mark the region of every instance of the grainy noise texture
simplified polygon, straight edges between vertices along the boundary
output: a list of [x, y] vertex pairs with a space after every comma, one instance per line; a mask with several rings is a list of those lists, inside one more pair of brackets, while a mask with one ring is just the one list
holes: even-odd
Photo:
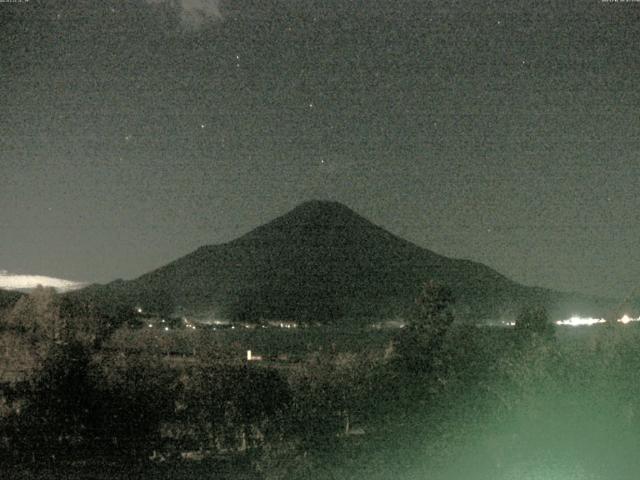
[[637, 284], [639, 266], [638, 134], [639, 18], [640, 4], [632, 2], [568, 1], [564, 2], [436, 1], [250, 0], [86, 0], [79, 2], [0, 2], [0, 92], [2, 114], [0, 118], [0, 268], [18, 274], [43, 275], [86, 282], [133, 278], [204, 245], [229, 241], [311, 199], [337, 200], [394, 233], [445, 256], [468, 258], [490, 266], [517, 282], [621, 298]]

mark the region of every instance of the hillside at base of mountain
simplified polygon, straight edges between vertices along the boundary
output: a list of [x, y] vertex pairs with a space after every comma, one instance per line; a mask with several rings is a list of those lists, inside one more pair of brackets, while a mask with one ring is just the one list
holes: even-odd
[[120, 280], [104, 286], [92, 286], [75, 293], [81, 296], [130, 302], [160, 313], [177, 312], [206, 312], [212, 318], [248, 321], [263, 319], [289, 319], [304, 322], [334, 323], [403, 317], [413, 308], [415, 298], [423, 283], [432, 280], [450, 287], [456, 299], [455, 308], [457, 317], [464, 320], [503, 319], [512, 320], [524, 305], [533, 304], [545, 306], [553, 318], [563, 318], [576, 314], [603, 315], [613, 304], [609, 300], [518, 284], [486, 266], [469, 260], [447, 258], [402, 239], [375, 225], [338, 202], [310, 201], [237, 239], [223, 244], [204, 246], [185, 256], [131, 281]]

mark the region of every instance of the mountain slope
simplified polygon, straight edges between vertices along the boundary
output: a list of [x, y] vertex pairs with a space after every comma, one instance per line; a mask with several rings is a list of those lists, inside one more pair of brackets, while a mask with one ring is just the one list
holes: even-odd
[[219, 317], [246, 320], [265, 318], [328, 322], [343, 319], [383, 318], [403, 314], [410, 308], [421, 284], [431, 279], [450, 286], [457, 300], [457, 316], [478, 319], [505, 316], [512, 317], [523, 303], [539, 303], [553, 310], [567, 303], [573, 308], [580, 303], [587, 304], [591, 311], [599, 306], [593, 299], [519, 285], [488, 267], [472, 261], [447, 258], [404, 240], [371, 223], [342, 204], [332, 202], [310, 201], [233, 241], [223, 244], [202, 247], [188, 255], [132, 281], [115, 283], [105, 287], [151, 309], [181, 307], [187, 311], [209, 310]]

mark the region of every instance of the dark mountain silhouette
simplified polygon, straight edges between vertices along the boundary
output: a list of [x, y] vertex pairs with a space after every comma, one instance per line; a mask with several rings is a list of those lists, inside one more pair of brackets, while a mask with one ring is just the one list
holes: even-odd
[[490, 268], [473, 261], [447, 258], [402, 239], [375, 225], [340, 203], [309, 200], [288, 213], [228, 243], [201, 247], [189, 255], [131, 281], [119, 281], [103, 286], [93, 286], [77, 293], [86, 296], [137, 303], [146, 308], [165, 312], [178, 308], [188, 311], [209, 311], [218, 317], [238, 320], [281, 319], [327, 322], [345, 319], [377, 319], [405, 315], [412, 306], [421, 285], [430, 279], [448, 285], [456, 297], [456, 312], [459, 318], [482, 319], [505, 317], [512, 318], [523, 305], [535, 303], [546, 306], [553, 314], [599, 311], [609, 305], [606, 301], [575, 294], [568, 294], [517, 284]]

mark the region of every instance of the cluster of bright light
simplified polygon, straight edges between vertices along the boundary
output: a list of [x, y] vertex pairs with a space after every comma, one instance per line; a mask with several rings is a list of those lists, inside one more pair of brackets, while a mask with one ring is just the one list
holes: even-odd
[[[584, 317], [577, 316], [573, 316], [570, 318], [565, 320], [561, 320], [554, 322], [558, 325], [573, 326], [589, 326], [597, 324], [601, 324], [606, 323], [606, 320], [602, 318]], [[640, 317], [636, 318], [633, 318], [625, 314], [617, 320], [618, 323], [627, 324], [631, 322], [635, 322], [640, 321]]]
[[564, 320], [560, 320], [556, 321], [556, 325], [580, 326], [592, 326], [590, 325], [605, 323], [606, 321], [601, 318], [585, 317], [573, 316], [571, 318]]
[[617, 320], [617, 321], [621, 323], [626, 324], [631, 322], [635, 322], [640, 321], [640, 317], [636, 318], [629, 317], [629, 316], [625, 314], [624, 316]]
[[192, 323], [186, 318], [183, 317], [183, 321], [185, 325], [185, 327], [194, 330], [196, 330], [196, 326]]
[[279, 323], [279, 327], [282, 328], [286, 328], [288, 329], [293, 328], [297, 328], [297, 324], [295, 323]]

